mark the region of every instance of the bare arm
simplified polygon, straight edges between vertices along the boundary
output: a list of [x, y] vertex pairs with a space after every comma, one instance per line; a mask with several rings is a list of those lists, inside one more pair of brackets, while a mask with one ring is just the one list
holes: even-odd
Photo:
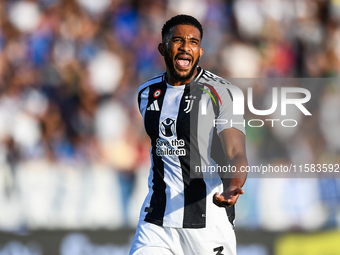
[[248, 164], [246, 156], [245, 145], [245, 135], [240, 131], [234, 128], [224, 129], [220, 134], [220, 137], [224, 151], [230, 165], [236, 167], [236, 172], [229, 174], [228, 178], [222, 178], [225, 190], [221, 194], [217, 193], [213, 196], [213, 201], [217, 206], [222, 207], [228, 206], [229, 207], [235, 204], [240, 194], [244, 194], [244, 190], [242, 188], [245, 182], [247, 177], [247, 173], [240, 171], [241, 166], [247, 166]]

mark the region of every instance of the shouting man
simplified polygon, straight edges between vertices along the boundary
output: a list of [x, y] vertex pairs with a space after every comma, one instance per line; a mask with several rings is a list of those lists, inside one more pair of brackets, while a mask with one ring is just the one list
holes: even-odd
[[183, 255], [236, 254], [236, 242], [234, 230], [234, 221], [235, 217], [234, 206], [240, 194], [244, 193], [243, 187], [247, 174], [240, 171], [241, 166], [247, 166], [245, 147], [245, 133], [243, 115], [233, 115], [233, 97], [231, 92], [232, 84], [226, 80], [200, 68], [198, 63], [203, 54], [201, 43], [203, 36], [202, 26], [193, 16], [179, 15], [172, 18], [165, 23], [162, 30], [162, 43], [159, 44], [158, 49], [166, 64], [166, 71], [141, 85], [138, 96], [139, 109], [143, 117], [145, 129], [151, 140], [150, 156], [152, 161], [148, 183], [149, 191], [141, 210], [140, 219], [130, 252], [131, 255]]

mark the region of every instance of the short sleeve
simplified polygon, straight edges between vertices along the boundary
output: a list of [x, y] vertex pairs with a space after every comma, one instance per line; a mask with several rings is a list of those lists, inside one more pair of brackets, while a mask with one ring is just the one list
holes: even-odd
[[217, 91], [220, 96], [222, 104], [220, 106], [219, 114], [216, 120], [215, 121], [215, 125], [217, 129], [217, 133], [219, 134], [222, 130], [231, 128], [235, 128], [239, 130], [245, 134], [245, 124], [244, 116], [242, 115], [234, 115], [233, 112], [233, 101], [232, 96], [230, 92], [227, 88], [221, 88]]

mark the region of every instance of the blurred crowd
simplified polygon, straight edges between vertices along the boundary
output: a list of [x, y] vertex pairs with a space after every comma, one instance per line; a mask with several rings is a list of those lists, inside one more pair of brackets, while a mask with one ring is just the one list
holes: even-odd
[[[282, 78], [286, 77], [307, 78], [340, 78], [340, 2], [336, 0], [327, 1], [319, 0], [185, 0], [126, 0], [0, 0], [0, 177], [0, 204], [7, 206], [16, 192], [22, 196], [23, 188], [18, 183], [17, 173], [29, 169], [37, 174], [60, 167], [65, 172], [65, 165], [78, 173], [108, 169], [115, 175], [117, 188], [111, 195], [119, 195], [113, 210], [121, 210], [121, 220], [127, 224], [131, 197], [136, 191], [138, 174], [149, 167], [149, 140], [143, 130], [143, 125], [137, 106], [137, 92], [139, 85], [165, 69], [162, 58], [156, 48], [161, 39], [161, 29], [165, 21], [174, 15], [183, 13], [192, 15], [202, 22], [204, 30], [203, 47], [205, 51], [200, 63], [202, 67], [225, 78]], [[251, 164], [266, 162], [298, 162], [302, 158], [311, 163], [340, 163], [340, 143], [340, 99], [340, 85], [330, 81], [303, 85], [311, 91], [313, 98], [307, 107], [313, 113], [312, 117], [300, 116], [300, 125], [296, 132], [288, 133], [277, 128], [248, 129], [248, 157]], [[308, 199], [303, 197], [287, 209], [284, 202], [268, 215], [266, 209], [272, 205], [255, 203], [265, 188], [273, 189], [269, 182], [262, 180], [249, 180], [249, 190], [253, 190], [240, 206], [244, 208], [243, 221], [245, 226], [251, 222], [256, 227], [281, 229], [277, 224], [284, 222], [287, 214], [292, 215], [289, 222], [282, 229], [294, 227], [319, 228], [326, 226], [334, 227], [340, 224], [340, 182], [336, 179], [322, 179], [307, 183], [293, 180], [281, 181], [282, 189], [294, 190], [298, 193], [309, 193], [309, 199], [319, 199], [321, 209], [310, 217], [321, 217], [319, 224], [301, 221]], [[267, 94], [271, 95], [271, 86], [257, 85], [254, 89], [254, 102], [264, 103]], [[0, 229], [7, 224], [10, 216], [2, 211], [0, 215]], [[56, 188], [59, 198], [54, 201], [56, 209], [60, 204], [65, 190]], [[21, 211], [29, 205], [16, 197]], [[275, 200], [273, 193], [268, 195], [267, 201]], [[275, 218], [273, 222], [261, 220], [260, 214], [264, 219]], [[284, 199], [284, 194], [275, 194]], [[295, 196], [292, 190], [288, 196]]]

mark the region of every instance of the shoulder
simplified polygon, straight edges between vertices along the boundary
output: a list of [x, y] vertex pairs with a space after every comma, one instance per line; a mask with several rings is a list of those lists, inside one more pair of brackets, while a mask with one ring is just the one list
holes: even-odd
[[144, 90], [149, 87], [153, 85], [158, 84], [163, 81], [165, 72], [162, 73], [152, 78], [145, 82], [139, 87], [138, 94], [139, 94]]
[[203, 83], [207, 83], [212, 86], [217, 87], [223, 87], [234, 86], [232, 83], [225, 79], [209, 71], [205, 70], [204, 69], [199, 79], [199, 82]]
[[232, 101], [233, 99], [232, 94], [236, 93], [237, 95], [240, 91], [242, 93], [239, 87], [236, 86], [226, 79], [223, 78], [209, 71], [205, 70], [204, 69], [201, 75], [198, 80], [198, 82], [206, 86], [210, 89], [217, 91], [219, 95], [224, 96], [230, 97]]

